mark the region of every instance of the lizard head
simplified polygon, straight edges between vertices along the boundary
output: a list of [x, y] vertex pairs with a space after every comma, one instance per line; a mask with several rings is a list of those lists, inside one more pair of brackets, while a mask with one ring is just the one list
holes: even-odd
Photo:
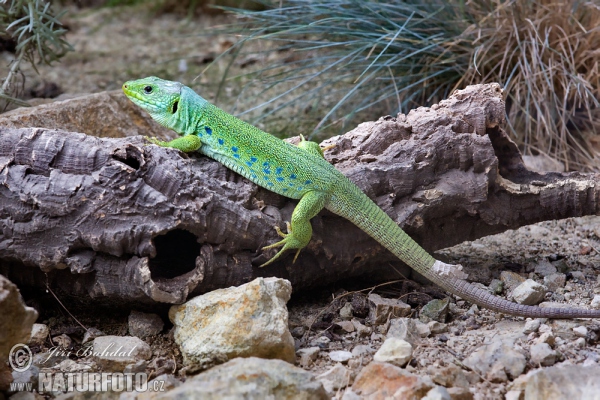
[[180, 83], [161, 79], [156, 77], [148, 77], [137, 80], [125, 82], [122, 87], [125, 94], [132, 102], [148, 112], [153, 118], [162, 125], [171, 128], [176, 118], [172, 118], [177, 114], [182, 89], [184, 85]]

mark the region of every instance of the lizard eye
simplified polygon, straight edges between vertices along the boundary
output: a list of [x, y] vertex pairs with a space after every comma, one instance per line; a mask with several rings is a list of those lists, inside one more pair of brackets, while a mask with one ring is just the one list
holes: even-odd
[[153, 89], [152, 86], [148, 86], [150, 85], [146, 86], [143, 89], [146, 94], [148, 94], [152, 93]]
[[175, 101], [172, 107], [172, 112], [174, 115], [177, 111], [178, 107], [178, 101]]

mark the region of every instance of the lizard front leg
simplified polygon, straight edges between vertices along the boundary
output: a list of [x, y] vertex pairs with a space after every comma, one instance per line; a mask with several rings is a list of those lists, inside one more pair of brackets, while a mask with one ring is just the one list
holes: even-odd
[[162, 147], [173, 148], [177, 149], [183, 152], [189, 152], [198, 150], [201, 147], [202, 143], [197, 135], [187, 135], [185, 136], [179, 137], [168, 142], [162, 141], [155, 138], [145, 137], [149, 142], [157, 145]]
[[305, 247], [310, 241], [312, 234], [312, 227], [309, 220], [323, 209], [330, 195], [321, 192], [313, 191], [309, 191], [302, 197], [292, 213], [291, 222], [288, 226], [288, 232], [284, 233], [280, 231], [279, 227], [276, 227], [278, 234], [283, 237], [283, 240], [262, 248], [265, 250], [283, 246], [279, 252], [267, 262], [260, 266], [261, 267], [268, 265], [276, 260], [288, 249], [298, 249], [293, 261], [294, 263], [301, 249]]

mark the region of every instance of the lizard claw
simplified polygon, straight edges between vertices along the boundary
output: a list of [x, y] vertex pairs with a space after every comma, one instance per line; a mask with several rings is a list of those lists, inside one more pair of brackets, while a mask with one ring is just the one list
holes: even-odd
[[265, 267], [273, 262], [279, 258], [286, 250], [296, 248], [298, 249], [296, 253], [292, 263], [296, 263], [295, 262], [302, 248], [295, 245], [295, 239], [292, 233], [291, 227], [290, 223], [286, 221], [286, 225], [288, 233], [282, 232], [278, 225], [274, 227], [279, 236], [283, 237], [283, 240], [264, 247], [263, 246], [262, 250], [266, 250], [278, 247], [283, 246], [276, 255], [269, 260], [263, 264], [258, 267], [260, 268]]

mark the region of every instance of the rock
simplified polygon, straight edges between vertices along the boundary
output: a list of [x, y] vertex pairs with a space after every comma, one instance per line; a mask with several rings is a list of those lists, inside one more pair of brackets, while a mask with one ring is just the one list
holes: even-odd
[[353, 357], [359, 357], [369, 355], [375, 353], [375, 350], [369, 345], [357, 345], [353, 348], [352, 353]]
[[122, 372], [127, 365], [135, 363], [141, 360], [147, 360], [153, 355], [149, 345], [137, 337], [125, 336], [102, 336], [94, 339], [93, 344], [93, 352], [96, 363], [104, 368], [106, 372], [110, 371], [115, 372]]
[[508, 290], [512, 290], [525, 281], [525, 278], [513, 272], [509, 271], [502, 271], [500, 275], [500, 280], [504, 283], [504, 287]]
[[366, 326], [359, 321], [355, 318], [354, 317], [351, 321], [351, 322], [356, 330], [359, 337], [362, 337], [370, 335], [372, 333], [372, 329], [371, 328]]
[[341, 318], [347, 320], [349, 320], [353, 318], [353, 314], [352, 305], [349, 301], [340, 309], [339, 313]]
[[556, 362], [557, 353], [551, 348], [549, 344], [545, 343], [539, 343], [531, 346], [530, 351], [531, 358], [530, 361], [535, 365], [540, 365], [545, 367], [554, 365]]
[[574, 279], [577, 279], [581, 281], [585, 281], [585, 276], [583, 272], [581, 271], [571, 271], [571, 274]]
[[70, 350], [72, 347], [72, 340], [69, 336], [65, 334], [61, 334], [54, 337], [53, 337], [51, 341], [57, 346], [62, 349], [66, 351]]
[[[18, 344], [25, 344], [29, 342], [33, 324], [37, 318], [38, 314], [36, 310], [25, 305], [17, 286], [0, 274], [0, 359], [2, 364], [9, 359], [9, 354], [14, 346]], [[25, 367], [25, 363], [29, 362], [32, 357], [24, 355], [24, 357], [20, 357], [11, 361], [21, 367]], [[19, 351], [14, 351], [12, 355], [21, 354]]]
[[303, 368], [309, 368], [314, 362], [317, 358], [320, 351], [320, 347], [310, 347], [308, 348], [299, 349], [297, 352], [300, 358], [299, 363]]
[[592, 309], [600, 309], [600, 294], [597, 294], [596, 296], [595, 294], [592, 300], [591, 305], [590, 305]]
[[342, 400], [364, 400], [363, 397], [360, 396], [355, 393], [351, 388], [347, 388], [344, 392], [343, 397], [342, 395]]
[[578, 326], [573, 328], [573, 331], [576, 337], [580, 337], [583, 338], [587, 337], [588, 333], [588, 329], [584, 326]]
[[305, 327], [303, 326], [300, 326], [293, 328], [291, 331], [292, 336], [298, 338], [302, 338], [304, 335], [306, 331]]
[[460, 387], [452, 387], [447, 389], [448, 393], [449, 393], [452, 400], [473, 400], [474, 398], [473, 394], [466, 388]]
[[463, 363], [481, 375], [487, 375], [492, 372], [496, 375], [500, 371], [504, 373], [512, 379], [516, 378], [523, 373], [526, 365], [526, 359], [524, 355], [514, 349], [513, 341], [505, 341], [500, 338], [496, 338], [490, 343], [479, 347], [466, 358]]
[[216, 290], [194, 298], [185, 304], [171, 307], [169, 317], [175, 326], [174, 338], [181, 350], [185, 363], [191, 371], [203, 369], [236, 357], [278, 358], [293, 363], [295, 359], [294, 341], [288, 329], [288, 315], [286, 304], [291, 294], [291, 286], [288, 280], [277, 278], [259, 278], [238, 287]]
[[502, 293], [504, 289], [504, 284], [501, 280], [497, 279], [492, 279], [488, 287], [490, 291], [494, 294], [498, 295], [502, 294]]
[[528, 334], [533, 332], [537, 332], [541, 324], [541, 320], [539, 319], [528, 319], [525, 323], [525, 325], [523, 329], [523, 333]]
[[338, 350], [340, 351], [331, 351], [329, 354], [329, 358], [333, 361], [337, 362], [344, 363], [351, 359], [353, 357], [351, 352], [343, 350]]
[[146, 313], [132, 310], [128, 318], [128, 327], [130, 335], [142, 338], [155, 335], [161, 332], [164, 326], [163, 320], [158, 315], [151, 313]]
[[416, 320], [409, 318], [399, 318], [390, 320], [390, 326], [387, 333], [387, 338], [393, 337], [404, 340], [411, 344], [412, 346], [416, 346], [421, 340], [421, 335], [416, 323]]
[[557, 273], [557, 269], [550, 261], [546, 260], [539, 260], [534, 266], [534, 271], [535, 273], [541, 275], [539, 276], [545, 277], [552, 274], [556, 274]]
[[435, 386], [429, 377], [415, 375], [403, 369], [388, 363], [372, 362], [363, 368], [356, 378], [352, 388], [353, 392], [367, 399], [383, 399], [387, 398], [408, 399], [419, 399], [423, 397]]
[[[525, 399], [598, 399], [600, 391], [600, 381], [597, 376], [600, 376], [600, 366], [583, 367], [578, 365], [572, 365], [570, 366], [556, 366], [540, 369], [535, 369], [519, 379], [521, 381], [518, 386], [521, 387]], [[516, 390], [514, 387], [510, 390]]]
[[566, 282], [566, 275], [561, 273], [553, 273], [555, 274], [551, 274], [544, 277], [544, 286], [546, 286], [547, 290], [552, 292], [556, 292], [557, 290], [558, 289], [564, 287]]
[[237, 358], [210, 369], [191, 378], [178, 387], [165, 393], [160, 394], [155, 398], [164, 400], [175, 399], [198, 399], [209, 400], [232, 399], [319, 399], [326, 400], [330, 399], [322, 384], [310, 373], [281, 360], [275, 359], [264, 359], [253, 357], [247, 358]]
[[173, 138], [174, 134], [167, 129], [153, 122], [149, 116], [127, 99], [121, 90], [112, 91], [80, 96], [75, 98], [32, 107], [19, 108], [5, 113], [0, 116], [0, 126], [11, 128], [43, 127], [47, 129], [56, 129], [84, 133], [100, 137], [123, 137], [139, 135], [145, 135], [163, 140]]
[[96, 338], [96, 337], [105, 336], [103, 332], [96, 328], [90, 327], [92, 328], [88, 328], [84, 334], [83, 338], [82, 343], [86, 343]]
[[520, 304], [529, 305], [536, 305], [543, 301], [546, 292], [546, 288], [542, 285], [530, 279], [529, 278], [513, 290], [512, 295], [515, 301]]
[[348, 333], [354, 332], [356, 328], [355, 328], [354, 324], [350, 321], [344, 320], [345, 321], [341, 321], [334, 323], [337, 325], [343, 330]]
[[422, 400], [451, 400], [451, 397], [448, 391], [445, 387], [437, 386], [430, 390]]
[[577, 348], [582, 349], [585, 347], [586, 343], [586, 339], [584, 338], [577, 338], [574, 343]]
[[459, 367], [453, 364], [451, 364], [450, 366], [437, 368], [432, 370], [428, 370], [428, 375], [432, 377], [433, 382], [439, 385], [446, 387], [460, 387], [468, 389], [470, 384], [463, 370]]
[[444, 323], [446, 319], [448, 312], [448, 305], [450, 300], [448, 297], [444, 299], [434, 299], [429, 302], [422, 308], [420, 313], [419, 318], [422, 322], [427, 323], [433, 320]]
[[320, 381], [327, 392], [330, 396], [334, 396], [337, 390], [342, 389], [349, 385], [351, 382], [351, 374], [350, 370], [345, 367], [342, 364], [338, 363], [326, 372], [315, 377]]
[[495, 383], [503, 383], [507, 381], [508, 381], [508, 375], [507, 375], [503, 365], [499, 363], [495, 363], [488, 372], [486, 376], [489, 381]]
[[542, 333], [538, 339], [536, 339], [535, 343], [545, 343], [551, 346], [555, 344], [555, 338], [552, 332], [550, 331], [551, 332], [546, 332]]
[[397, 366], [403, 367], [409, 362], [412, 356], [413, 347], [407, 341], [400, 339], [391, 337], [386, 339], [380, 348], [373, 357], [374, 361], [381, 362], [387, 362]]
[[387, 322], [390, 318], [407, 317], [411, 312], [411, 306], [398, 299], [384, 298], [377, 294], [371, 293], [368, 297], [370, 307], [369, 310], [369, 317], [373, 325], [380, 325]]
[[432, 332], [428, 324], [426, 324], [418, 320], [413, 320], [415, 324], [416, 329], [418, 333], [421, 338], [425, 338], [431, 335]]
[[430, 331], [433, 334], [438, 334], [442, 333], [447, 332], [448, 328], [447, 329], [447, 324], [435, 321], [431, 321], [427, 324]]
[[560, 337], [566, 340], [574, 340], [578, 337], [575, 334], [573, 329], [581, 324], [581, 322], [571, 320], [559, 319], [552, 319], [547, 322], [549, 327], [554, 334], [555, 337]]
[[34, 323], [32, 327], [31, 333], [31, 337], [28, 343], [34, 345], [39, 345], [43, 344], [49, 335], [50, 331], [48, 326], [44, 324], [40, 324]]

